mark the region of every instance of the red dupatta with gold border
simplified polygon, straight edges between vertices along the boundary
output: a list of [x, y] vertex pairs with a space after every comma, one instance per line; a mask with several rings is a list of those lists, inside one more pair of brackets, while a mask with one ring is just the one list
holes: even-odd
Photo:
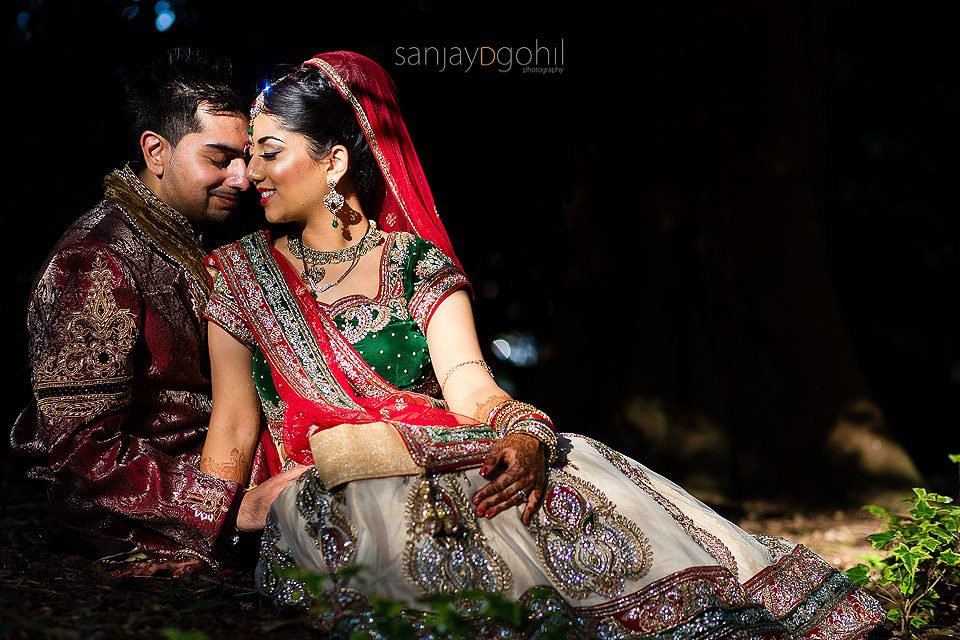
[[426, 395], [400, 390], [382, 378], [360, 356], [324, 310], [316, 303], [284, 257], [271, 245], [269, 233], [262, 230], [216, 250], [205, 261], [222, 275], [241, 314], [270, 366], [276, 389], [286, 406], [281, 434], [284, 452], [297, 463], [316, 464], [327, 487], [356, 479], [478, 467], [495, 439], [492, 428], [473, 419], [442, 409], [442, 403]]

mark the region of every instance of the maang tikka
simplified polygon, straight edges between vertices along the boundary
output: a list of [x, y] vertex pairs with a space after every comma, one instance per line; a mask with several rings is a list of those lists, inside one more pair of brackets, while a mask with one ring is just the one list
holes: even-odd
[[343, 195], [335, 189], [337, 183], [332, 178], [328, 178], [326, 183], [330, 190], [322, 197], [322, 201], [325, 207], [333, 214], [334, 218], [331, 226], [336, 229], [340, 224], [338, 216], [344, 205], [345, 199]]

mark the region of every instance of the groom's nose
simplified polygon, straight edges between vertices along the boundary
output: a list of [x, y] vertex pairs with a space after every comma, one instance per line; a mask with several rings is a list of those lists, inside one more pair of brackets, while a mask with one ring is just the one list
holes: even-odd
[[249, 187], [249, 181], [246, 175], [247, 168], [243, 158], [235, 158], [230, 164], [228, 168], [230, 175], [225, 181], [224, 185], [244, 191]]

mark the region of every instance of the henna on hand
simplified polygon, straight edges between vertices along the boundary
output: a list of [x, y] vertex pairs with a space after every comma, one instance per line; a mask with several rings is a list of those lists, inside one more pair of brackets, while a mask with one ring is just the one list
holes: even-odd
[[528, 524], [540, 502], [546, 483], [546, 457], [544, 448], [538, 440], [526, 434], [518, 433], [508, 435], [493, 445], [480, 473], [486, 476], [505, 465], [504, 469], [491, 482], [480, 489], [473, 497], [473, 502], [477, 507], [477, 516], [490, 518], [509, 508], [527, 502], [521, 518], [524, 524]]
[[241, 450], [237, 448], [233, 448], [230, 454], [228, 461], [220, 461], [212, 457], [202, 457], [200, 463], [200, 470], [205, 473], [228, 480], [241, 483], [245, 480], [248, 472], [247, 458]]

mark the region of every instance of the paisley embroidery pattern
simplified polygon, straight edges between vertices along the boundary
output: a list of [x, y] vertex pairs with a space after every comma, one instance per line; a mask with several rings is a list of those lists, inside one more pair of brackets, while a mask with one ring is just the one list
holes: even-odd
[[402, 561], [404, 572], [409, 582], [424, 594], [456, 593], [469, 589], [480, 589], [490, 592], [503, 592], [509, 590], [512, 580], [509, 570], [498, 554], [488, 545], [459, 481], [462, 474], [447, 473], [432, 477], [428, 476], [415, 478], [406, 503], [407, 532], [408, 538]]
[[326, 489], [317, 476], [316, 467], [312, 467], [298, 478], [299, 487], [296, 500], [297, 511], [305, 522], [305, 529], [320, 552], [330, 572], [336, 574], [354, 560], [356, 553], [357, 531], [344, 514], [343, 491], [331, 492]]
[[260, 555], [255, 576], [256, 585], [262, 594], [272, 599], [280, 607], [304, 608], [311, 605], [313, 601], [304, 583], [289, 576], [298, 568], [290, 551], [280, 546], [282, 535], [276, 523], [268, 517], [262, 536]]
[[227, 513], [230, 508], [222, 491], [198, 486], [192, 490], [185, 492], [183, 496], [183, 500], [188, 503], [196, 516], [202, 520], [212, 522], [219, 517], [221, 513]]
[[349, 343], [355, 344], [371, 333], [375, 333], [382, 330], [394, 319], [406, 320], [408, 315], [404, 298], [391, 297], [383, 304], [372, 301], [357, 305], [347, 307], [339, 314], [344, 323], [342, 332]]
[[646, 473], [639, 467], [631, 463], [626, 457], [606, 445], [590, 438], [579, 436], [590, 444], [625, 475], [663, 508], [691, 538], [720, 564], [726, 568], [734, 575], [738, 575], [738, 566], [732, 553], [726, 545], [716, 536], [698, 526], [675, 505], [655, 489]]
[[623, 591], [627, 580], [638, 580], [648, 573], [652, 565], [653, 555], [649, 542], [637, 525], [616, 512], [616, 506], [592, 484], [556, 468], [551, 473], [542, 506], [531, 526], [535, 536], [539, 559], [558, 588], [570, 597], [582, 599], [595, 593], [607, 597], [619, 596]]
[[112, 406], [120, 406], [129, 400], [132, 370], [129, 357], [137, 336], [136, 316], [128, 309], [118, 306], [112, 288], [113, 273], [106, 259], [99, 255], [93, 261], [91, 270], [86, 276], [88, 284], [82, 308], [69, 314], [65, 319], [64, 344], [60, 351], [46, 359], [37, 369], [35, 387], [40, 411], [48, 418], [87, 418], [107, 410]]

